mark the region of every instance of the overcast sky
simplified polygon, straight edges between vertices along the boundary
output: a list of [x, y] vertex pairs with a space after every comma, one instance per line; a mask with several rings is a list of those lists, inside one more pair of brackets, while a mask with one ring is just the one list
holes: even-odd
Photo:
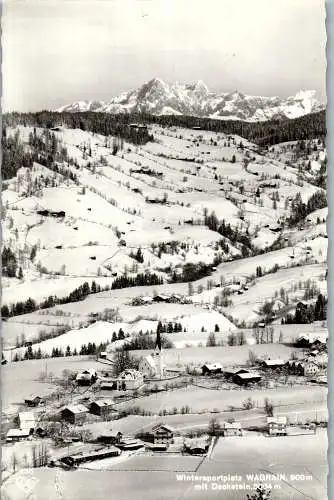
[[3, 96], [2, 105], [4, 110], [29, 110], [52, 109], [75, 100], [96, 99], [107, 100], [123, 91], [131, 90], [156, 76], [168, 82], [191, 82], [201, 79], [214, 91], [239, 91], [255, 95], [278, 95], [284, 97], [295, 94], [299, 89], [315, 89], [322, 101], [325, 97], [325, 48], [326, 44], [324, 0], [88, 0], [5, 0], [2, 23], [3, 63]]

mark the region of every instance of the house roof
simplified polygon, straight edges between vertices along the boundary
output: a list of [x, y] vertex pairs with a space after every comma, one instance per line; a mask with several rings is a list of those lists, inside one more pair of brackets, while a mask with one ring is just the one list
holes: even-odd
[[28, 430], [20, 429], [9, 429], [6, 435], [7, 438], [16, 437], [25, 437], [29, 436], [29, 432]]
[[202, 368], [206, 367], [211, 371], [219, 369], [222, 369], [223, 368], [221, 364], [219, 363], [207, 363], [203, 365]]
[[35, 418], [33, 413], [31, 412], [23, 412], [19, 413], [19, 415], [20, 429], [25, 429], [30, 428], [35, 426]]
[[279, 359], [267, 359], [269, 360], [264, 360], [264, 363], [268, 366], [281, 366], [285, 364], [286, 362], [285, 360]]
[[118, 431], [105, 431], [102, 435], [101, 433], [101, 437], [117, 437], [119, 435], [123, 436], [122, 432]]
[[152, 302], [153, 300], [153, 298], [148, 296], [143, 296], [145, 297], [140, 297], [140, 299], [144, 302]]
[[106, 452], [109, 453], [113, 453], [117, 452], [119, 455], [120, 451], [117, 447], [113, 446], [107, 446], [109, 447], [101, 450], [87, 452], [80, 454], [72, 455], [73, 460], [77, 459], [94, 458], [98, 459], [99, 457], [100, 456], [104, 456]]
[[239, 422], [232, 422], [234, 423], [225, 422], [223, 425], [224, 429], [241, 429], [241, 423]]
[[20, 421], [33, 421], [35, 420], [34, 413], [32, 412], [21, 412], [20, 411], [19, 416]]
[[67, 410], [74, 414], [78, 414], [88, 412], [88, 408], [81, 404], [77, 404], [79, 405], [70, 405], [63, 408], [62, 411]]
[[91, 380], [92, 376], [91, 374], [86, 372], [87, 373], [81, 373], [77, 374], [76, 379], [77, 380]]
[[285, 416], [279, 416], [275, 417], [267, 417], [267, 422], [268, 424], [272, 423], [277, 424], [286, 424], [287, 422], [287, 417]]
[[151, 368], [155, 369], [156, 367], [154, 360], [152, 355], [151, 354], [149, 355], [144, 358], [151, 367]]
[[161, 430], [159, 429], [167, 430], [169, 432], [174, 432], [174, 428], [170, 426], [167, 424], [160, 423], [152, 427], [152, 431], [155, 432]]
[[242, 379], [248, 379], [257, 378], [261, 378], [261, 376], [260, 374], [255, 372], [251, 373], [252, 372], [249, 372], [245, 373], [237, 373], [236, 375]]
[[155, 299], [158, 298], [163, 299], [161, 300], [166, 300], [170, 298], [168, 295], [164, 294], [159, 294], [154, 297]]
[[232, 374], [236, 375], [247, 373], [250, 373], [249, 370], [245, 369], [232, 369], [231, 368], [230, 373], [234, 373]]
[[95, 401], [91, 404], [96, 404], [98, 406], [102, 408], [102, 407], [106, 407], [110, 406], [114, 404], [114, 400], [110, 398], [108, 399], [106, 399]]

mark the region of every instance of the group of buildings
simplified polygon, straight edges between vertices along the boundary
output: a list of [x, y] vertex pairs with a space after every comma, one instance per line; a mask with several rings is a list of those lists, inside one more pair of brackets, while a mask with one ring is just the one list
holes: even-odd
[[219, 362], [213, 363], [207, 363], [201, 366], [201, 371], [202, 375], [209, 375], [222, 374], [228, 379], [239, 385], [246, 385], [250, 383], [256, 383], [261, 381], [264, 377], [266, 372], [271, 371], [293, 375], [297, 375], [304, 376], [308, 378], [315, 377], [320, 374], [323, 369], [327, 366], [328, 358], [327, 354], [323, 354], [319, 357], [314, 353], [310, 353], [310, 355], [299, 359], [290, 360], [276, 359], [257, 360], [257, 366], [260, 372], [253, 369], [240, 368], [234, 369], [230, 369], [224, 368]]

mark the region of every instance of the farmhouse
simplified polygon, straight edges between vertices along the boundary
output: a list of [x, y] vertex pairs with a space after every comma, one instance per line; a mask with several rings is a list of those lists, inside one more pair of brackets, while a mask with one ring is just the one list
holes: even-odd
[[201, 367], [202, 373], [203, 375], [207, 375], [211, 374], [220, 373], [222, 372], [222, 365], [219, 363], [213, 363], [211, 364], [205, 364]]
[[243, 369], [241, 369], [236, 372], [233, 376], [233, 381], [239, 385], [248, 385], [249, 383], [253, 383], [258, 382], [262, 379], [261, 375], [256, 372], [251, 372], [247, 370]]
[[313, 376], [317, 374], [320, 370], [319, 366], [315, 361], [311, 360], [308, 360], [303, 363], [302, 364], [303, 370], [303, 374], [306, 376]]
[[117, 388], [117, 381], [113, 379], [106, 378], [106, 379], [100, 381], [99, 384], [99, 388], [102, 390], [116, 390]]
[[235, 422], [229, 423], [231, 422], [225, 422], [222, 427], [222, 432], [224, 437], [231, 436], [242, 436], [242, 430], [241, 423], [239, 422]]
[[269, 435], [287, 435], [287, 418], [284, 416], [281, 416], [277, 417], [267, 417], [267, 419], [268, 431]]
[[172, 442], [174, 435], [174, 429], [170, 426], [166, 424], [161, 423], [156, 425], [152, 428], [151, 434], [153, 443], [168, 443]]
[[35, 428], [35, 418], [33, 413], [31, 412], [20, 412], [18, 416], [18, 420], [20, 429], [26, 431], [30, 434], [34, 432]]
[[104, 400], [100, 400], [92, 402], [90, 406], [90, 412], [96, 415], [103, 417], [109, 415], [113, 408], [114, 402], [112, 399], [102, 399]]
[[23, 439], [26, 439], [31, 435], [29, 431], [28, 430], [14, 429], [9, 429], [6, 435], [6, 441], [9, 442], [19, 441]]
[[117, 390], [134, 390], [140, 388], [144, 382], [142, 373], [134, 369], [126, 369], [120, 374], [116, 380], [116, 384]]
[[85, 420], [86, 416], [88, 413], [88, 408], [81, 404], [77, 404], [79, 405], [72, 405], [68, 406], [61, 410], [61, 417], [62, 419], [67, 421], [72, 424], [80, 424]]
[[105, 444], [112, 444], [117, 445], [121, 442], [123, 435], [120, 431], [116, 432], [115, 432], [109, 431], [111, 432], [107, 432], [102, 435], [98, 437], [98, 441], [102, 442]]
[[97, 375], [96, 370], [92, 369], [88, 369], [83, 371], [76, 376], [76, 381], [78, 385], [90, 385], [96, 381], [97, 377]]

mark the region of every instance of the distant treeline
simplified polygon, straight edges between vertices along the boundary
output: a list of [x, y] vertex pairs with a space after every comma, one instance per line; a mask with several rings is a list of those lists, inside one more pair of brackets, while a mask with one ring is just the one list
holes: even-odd
[[[116, 115], [91, 111], [87, 112], [76, 112], [72, 113], [66, 112], [60, 113], [52, 111], [43, 111], [34, 113], [22, 113], [14, 112], [3, 115], [3, 127], [15, 127], [19, 125], [37, 127], [50, 129], [55, 127], [64, 126], [73, 129], [78, 129], [108, 136], [113, 136], [122, 138], [127, 141], [137, 145], [145, 144], [153, 139], [146, 128], [129, 127], [134, 121], [138, 122], [133, 115], [123, 114]], [[141, 118], [140, 123], [144, 122]]]
[[60, 113], [49, 111], [44, 111], [36, 113], [10, 113], [3, 116], [4, 126], [27, 125], [48, 128], [52, 128], [63, 124], [70, 128], [76, 128], [106, 135], [118, 136], [135, 144], [143, 144], [154, 139], [147, 129], [130, 127], [130, 123], [145, 124], [155, 124], [168, 127], [176, 127], [191, 128], [196, 127], [200, 129], [217, 133], [234, 134], [238, 135], [261, 146], [268, 146], [282, 142], [316, 138], [326, 136], [326, 110], [293, 119], [270, 120], [263, 122], [248, 122], [228, 120], [218, 120], [193, 116], [171, 115], [163, 115], [157, 116], [145, 114], [114, 114], [90, 112]]
[[261, 146], [268, 146], [282, 142], [297, 140], [317, 138], [326, 136], [326, 115], [325, 110], [316, 113], [312, 113], [295, 119], [270, 120], [263, 122], [258, 122], [252, 123], [240, 121], [226, 120], [218, 120], [207, 118], [202, 118], [191, 116], [143, 116], [142, 119], [147, 123], [153, 123], [165, 126], [175, 126], [189, 128], [197, 127], [203, 130], [210, 131], [218, 133], [233, 134], [239, 135], [244, 138]]

